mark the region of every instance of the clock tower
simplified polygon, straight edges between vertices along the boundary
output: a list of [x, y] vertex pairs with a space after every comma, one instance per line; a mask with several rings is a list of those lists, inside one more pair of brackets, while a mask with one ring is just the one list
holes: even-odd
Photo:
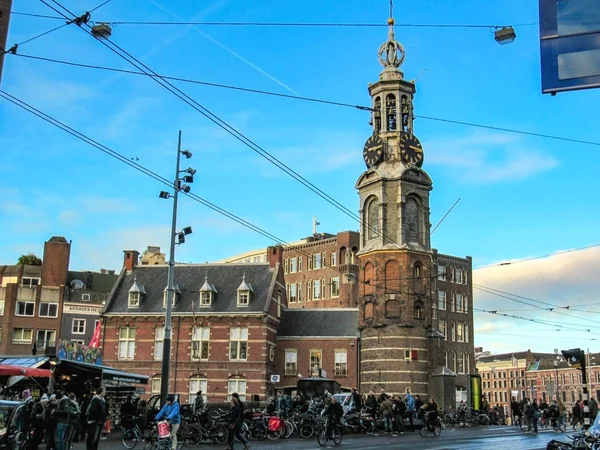
[[423, 169], [424, 151], [414, 131], [413, 99], [416, 89], [415, 82], [406, 80], [400, 68], [405, 58], [405, 48], [394, 38], [394, 19], [390, 17], [387, 41], [379, 48], [378, 56], [383, 68], [378, 81], [368, 86], [372, 101], [372, 133], [365, 142], [363, 154], [367, 169], [359, 178], [356, 184], [360, 199], [361, 226], [360, 231], [361, 249], [358, 254], [361, 267], [359, 291], [361, 346], [360, 390], [364, 393], [372, 390], [378, 393], [382, 388], [389, 393], [405, 393], [409, 391], [428, 398], [430, 375], [436, 367], [443, 364], [436, 349], [439, 339], [431, 339], [437, 334], [432, 329], [432, 308], [435, 291], [434, 253], [431, 248], [429, 197], [433, 182]]

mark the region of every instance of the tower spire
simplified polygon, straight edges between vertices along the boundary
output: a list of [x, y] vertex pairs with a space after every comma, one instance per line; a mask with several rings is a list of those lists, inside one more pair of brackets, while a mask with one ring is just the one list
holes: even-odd
[[379, 61], [383, 66], [385, 71], [392, 71], [399, 72], [403, 76], [402, 72], [399, 69], [405, 58], [405, 50], [401, 43], [394, 39], [394, 27], [395, 21], [393, 17], [393, 0], [390, 0], [390, 16], [388, 20], [388, 39], [380, 47], [378, 53]]

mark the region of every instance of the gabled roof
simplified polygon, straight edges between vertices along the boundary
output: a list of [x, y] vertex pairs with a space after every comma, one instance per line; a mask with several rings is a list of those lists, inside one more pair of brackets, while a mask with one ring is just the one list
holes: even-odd
[[358, 324], [359, 314], [358, 309], [334, 309], [285, 309], [282, 313], [280, 326], [277, 338], [300, 337], [341, 337], [356, 338], [358, 334]]
[[520, 352], [516, 352], [500, 354], [494, 354], [490, 355], [482, 356], [478, 358], [478, 362], [485, 363], [490, 363], [496, 361], [509, 361], [513, 358], [518, 359], [525, 359], [531, 353], [528, 351], [522, 351]]
[[[263, 312], [267, 309], [269, 300], [274, 297], [272, 291], [276, 287], [277, 270], [266, 264], [205, 264], [175, 265], [174, 279], [182, 293], [173, 307], [173, 313], [191, 314], [193, 301], [195, 314], [235, 313], [246, 314], [253, 312]], [[122, 313], [141, 314], [151, 313], [164, 314], [163, 301], [168, 269], [168, 265], [152, 265], [150, 266], [137, 266], [130, 272], [123, 273], [119, 284], [108, 302], [104, 314]], [[245, 273], [247, 281], [252, 283], [254, 294], [249, 305], [241, 308], [237, 306], [237, 288]], [[146, 294], [137, 308], [128, 308], [128, 291], [135, 279], [144, 286]], [[219, 293], [209, 307], [199, 306], [200, 290], [207, 277]]]

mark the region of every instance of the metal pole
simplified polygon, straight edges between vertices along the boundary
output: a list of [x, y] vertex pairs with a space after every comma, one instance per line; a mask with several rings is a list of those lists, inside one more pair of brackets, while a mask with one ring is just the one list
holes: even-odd
[[161, 405], [165, 404], [167, 396], [169, 393], [169, 380], [170, 358], [172, 335], [172, 305], [174, 294], [175, 245], [178, 194], [180, 185], [179, 181], [181, 146], [181, 131], [179, 131], [178, 146], [176, 162], [176, 169], [173, 187], [173, 207], [172, 224], [170, 242], [170, 250], [168, 268], [167, 302], [166, 307], [164, 333], [161, 378], [161, 387], [160, 391], [161, 399]]
[[589, 400], [587, 380], [587, 370], [586, 357], [585, 352], [581, 351], [583, 354], [581, 371], [582, 373], [583, 390], [584, 414], [584, 428], [587, 429], [591, 426], [590, 419]]
[[12, 0], [2, 0], [0, 3], [0, 81], [1, 81], [5, 51], [8, 34], [9, 24], [12, 4]]

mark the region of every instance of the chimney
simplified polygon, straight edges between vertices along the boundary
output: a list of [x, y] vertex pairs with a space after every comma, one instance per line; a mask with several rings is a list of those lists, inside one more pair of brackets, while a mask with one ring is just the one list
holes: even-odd
[[139, 252], [135, 250], [124, 250], [124, 266], [127, 271], [132, 271], [137, 265], [138, 264]]
[[284, 249], [280, 246], [268, 246], [267, 249], [267, 257], [269, 264], [270, 268], [276, 268], [277, 263], [282, 264], [283, 256], [282, 254]]
[[44, 243], [44, 248], [41, 278], [41, 284], [45, 286], [57, 286], [66, 285], [67, 279], [70, 255], [71, 243], [67, 241], [64, 237], [54, 236]]

